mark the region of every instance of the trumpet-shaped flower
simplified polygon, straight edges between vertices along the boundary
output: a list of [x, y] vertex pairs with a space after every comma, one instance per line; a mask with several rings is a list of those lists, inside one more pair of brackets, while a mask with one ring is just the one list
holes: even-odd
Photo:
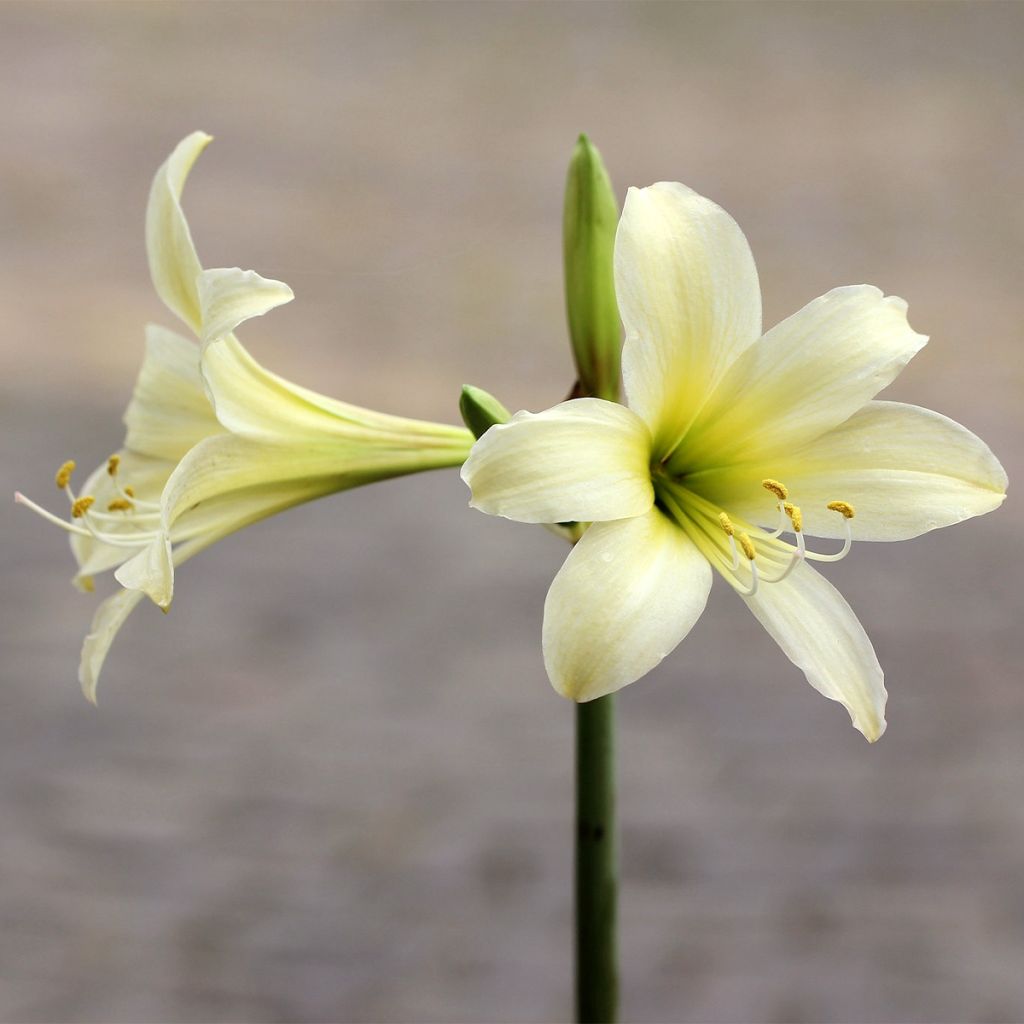
[[291, 383], [263, 368], [242, 346], [232, 332], [242, 322], [292, 298], [288, 286], [236, 268], [202, 270], [179, 201], [188, 172], [210, 137], [198, 132], [184, 139], [157, 173], [150, 195], [146, 220], [149, 267], [160, 298], [196, 333], [199, 343], [157, 326], [147, 328], [145, 359], [125, 416], [127, 433], [123, 448], [89, 476], [78, 493], [72, 489], [73, 462], [63, 464], [55, 480], [70, 502], [70, 518], [60, 519], [20, 494], [15, 497], [69, 532], [78, 568], [75, 583], [91, 591], [93, 575], [113, 569], [123, 589], [100, 604], [83, 647], [79, 676], [85, 695], [94, 702], [100, 669], [116, 633], [144, 595], [166, 610], [173, 600], [174, 568], [224, 536], [260, 519], [320, 496], [379, 480], [429, 469], [461, 465], [471, 447], [473, 436], [465, 429], [382, 414], [327, 398]]
[[[761, 336], [761, 299], [755, 266], [745, 237], [726, 211], [678, 183], [661, 183], [628, 193], [615, 243], [615, 288], [626, 333], [622, 359], [627, 406], [590, 398], [572, 400], [536, 415], [521, 411], [507, 424], [494, 426], [477, 442], [462, 471], [477, 509], [526, 523], [592, 522], [555, 578], [545, 603], [543, 645], [546, 668], [556, 691], [582, 702], [616, 691], [652, 670], [684, 637], [703, 612], [715, 570], [728, 582], [815, 689], [846, 706], [855, 727], [873, 742], [885, 728], [883, 674], [865, 631], [843, 597], [808, 563], [834, 561], [848, 553], [853, 539], [895, 542], [993, 510], [1005, 499], [1006, 474], [988, 447], [960, 424], [916, 406], [873, 400], [927, 340], [908, 326], [905, 302], [866, 285], [834, 289]], [[840, 548], [822, 552], [807, 547], [805, 536], [843, 541]]]

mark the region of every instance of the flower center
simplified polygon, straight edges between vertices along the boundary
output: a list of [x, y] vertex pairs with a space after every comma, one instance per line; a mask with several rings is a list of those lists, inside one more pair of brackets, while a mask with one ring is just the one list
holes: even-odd
[[[753, 596], [761, 585], [782, 582], [804, 560], [831, 562], [845, 558], [852, 546], [851, 521], [856, 513], [850, 502], [839, 500], [831, 502], [825, 507], [842, 517], [845, 531], [844, 546], [836, 553], [819, 553], [806, 549], [803, 531], [803, 515], [800, 507], [789, 500], [789, 490], [782, 482], [772, 479], [762, 479], [762, 487], [775, 498], [779, 518], [777, 527], [771, 532], [728, 513], [687, 486], [684, 478], [675, 478], [655, 469], [652, 477], [658, 507], [681, 527], [724, 578], [743, 596]], [[792, 542], [782, 539], [786, 533], [794, 537]]]
[[19, 492], [15, 492], [15, 501], [26, 506], [46, 520], [68, 532], [114, 546], [134, 549], [146, 545], [159, 535], [160, 513], [159, 503], [139, 500], [130, 486], [122, 486], [119, 478], [120, 456], [115, 454], [108, 459], [107, 474], [110, 480], [110, 492], [105, 511], [96, 508], [97, 498], [90, 494], [75, 494], [71, 486], [71, 479], [76, 467], [75, 462], [70, 460], [62, 464], [55, 475], [55, 484], [65, 495], [69, 503], [70, 519], [64, 519], [52, 513]]

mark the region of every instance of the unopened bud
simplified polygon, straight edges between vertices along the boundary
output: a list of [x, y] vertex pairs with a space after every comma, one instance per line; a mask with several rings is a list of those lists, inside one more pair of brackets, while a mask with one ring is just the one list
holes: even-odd
[[573, 153], [566, 182], [563, 224], [563, 245], [566, 301], [570, 337], [582, 395], [617, 401], [619, 391], [621, 326], [614, 288], [613, 253], [619, 211], [610, 180], [599, 153], [586, 136], [581, 134]]
[[487, 392], [475, 386], [464, 385], [459, 403], [460, 414], [467, 428], [479, 439], [492, 425], [506, 423], [511, 417], [509, 411], [495, 398]]

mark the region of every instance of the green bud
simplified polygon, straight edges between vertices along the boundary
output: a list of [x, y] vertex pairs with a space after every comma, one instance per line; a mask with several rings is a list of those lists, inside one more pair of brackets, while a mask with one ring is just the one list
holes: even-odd
[[598, 151], [585, 135], [581, 135], [573, 152], [566, 184], [563, 227], [565, 286], [569, 330], [579, 381], [577, 392], [616, 401], [619, 393], [621, 326], [614, 289], [613, 262], [614, 242], [619, 213], [611, 182]]
[[469, 385], [464, 385], [460, 396], [459, 407], [462, 418], [466, 426], [478, 440], [492, 425], [506, 423], [511, 417], [509, 411], [494, 397], [482, 389]]

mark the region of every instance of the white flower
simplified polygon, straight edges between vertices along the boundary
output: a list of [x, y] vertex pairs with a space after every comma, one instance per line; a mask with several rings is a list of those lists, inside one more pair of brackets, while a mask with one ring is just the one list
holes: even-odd
[[[731, 217], [715, 204], [675, 182], [629, 192], [615, 242], [615, 287], [626, 332], [623, 372], [628, 408], [596, 399], [574, 399], [537, 415], [523, 412], [482, 436], [462, 470], [477, 509], [524, 522], [592, 521], [550, 587], [545, 607], [543, 645], [547, 672], [559, 693], [581, 702], [616, 691], [651, 670], [683, 639], [704, 609], [715, 569], [743, 597], [749, 608], [817, 690], [846, 706], [856, 727], [872, 742], [885, 730], [883, 674], [863, 628], [842, 596], [807, 561], [843, 558], [853, 539], [894, 542], [994, 510], [1005, 498], [1006, 474], [985, 443], [957, 423], [917, 406], [873, 400], [927, 340], [909, 329], [904, 302], [867, 285], [834, 289], [763, 335], [758, 277], [746, 239]], [[840, 550], [822, 555], [806, 549], [804, 535], [844, 540]]]
[[379, 480], [429, 469], [461, 465], [473, 441], [465, 429], [387, 415], [339, 402], [287, 382], [259, 365], [231, 333], [242, 322], [292, 298], [288, 286], [236, 268], [202, 270], [179, 201], [188, 172], [210, 137], [196, 132], [182, 141], [157, 173], [150, 195], [146, 221], [147, 247], [152, 280], [160, 297], [195, 333], [201, 344], [155, 325], [147, 329], [145, 358], [125, 419], [127, 433], [123, 449], [90, 475], [77, 495], [70, 486], [74, 463], [62, 465], [56, 480], [71, 504], [71, 519], [61, 520], [18, 493], [15, 498], [71, 533], [72, 548], [80, 569], [74, 580], [83, 589], [92, 590], [92, 576], [110, 569], [125, 589], [99, 604], [83, 648], [79, 676], [85, 695], [94, 702], [100, 669], [118, 629], [145, 594], [166, 611], [173, 597], [174, 568], [224, 536], [262, 518], [317, 497]]

